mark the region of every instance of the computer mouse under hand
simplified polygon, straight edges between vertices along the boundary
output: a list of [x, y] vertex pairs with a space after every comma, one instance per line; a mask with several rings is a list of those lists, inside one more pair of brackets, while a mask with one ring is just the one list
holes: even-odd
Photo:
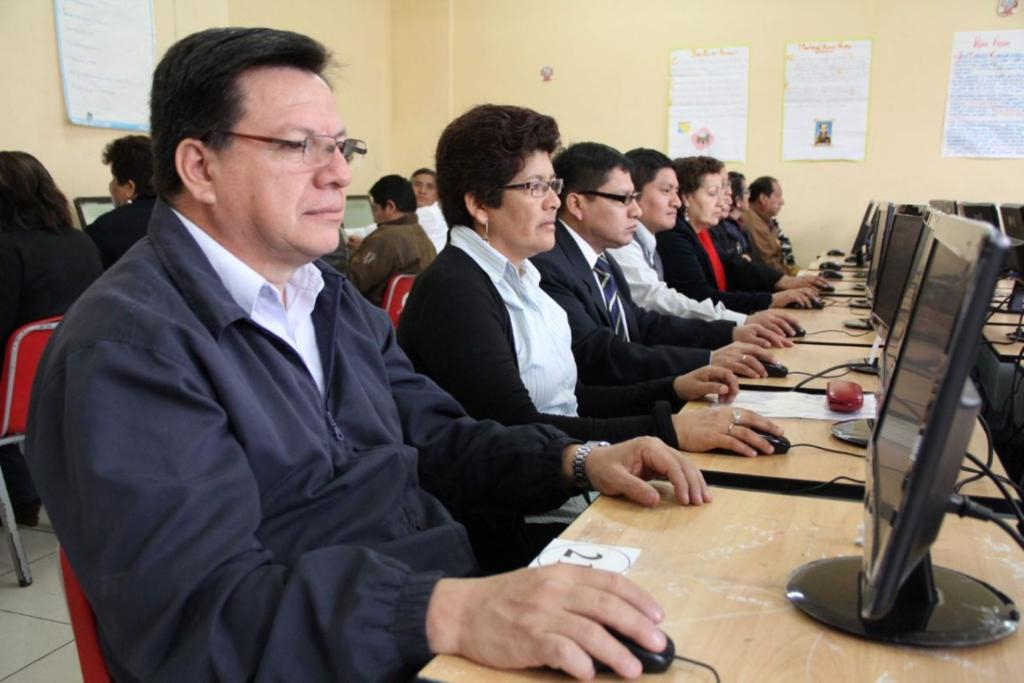
[[834, 261], [824, 261], [819, 264], [818, 268], [820, 271], [829, 270], [840, 270], [842, 266]]
[[824, 303], [818, 299], [812, 299], [810, 305], [806, 305], [800, 302], [795, 301], [786, 305], [786, 308], [797, 309], [820, 309], [824, 308]]
[[827, 252], [828, 257], [829, 256], [845, 256], [845, 252], [842, 251], [837, 249], [832, 249]]
[[788, 368], [782, 364], [772, 361], [761, 361], [762, 364], [767, 372], [768, 377], [786, 377], [788, 374]]
[[826, 293], [830, 293], [835, 292], [835, 286], [831, 285], [817, 285], [817, 289], [821, 292]]
[[[773, 434], [756, 429], [751, 430], [763, 438], [772, 446], [773, 450], [772, 455], [779, 455], [787, 453], [791, 445], [788, 439], [783, 436], [777, 436]], [[742, 455], [746, 458], [746, 454], [742, 454], [728, 449], [716, 449], [715, 452], [723, 453], [733, 455]], [[768, 455], [764, 454], [759, 453], [759, 455]]]
[[806, 337], [806, 330], [798, 325], [793, 325], [794, 330], [794, 334], [791, 336], [798, 337]]
[[844, 275], [838, 271], [833, 269], [825, 269], [820, 272], [821, 277], [830, 280], [839, 280], [844, 279]]
[[[640, 662], [642, 666], [643, 673], [664, 673], [670, 667], [675, 656], [675, 648], [672, 639], [666, 635], [666, 648], [661, 652], [653, 652], [641, 646], [631, 639], [609, 627], [608, 632], [627, 648]], [[612, 668], [595, 658], [594, 662], [596, 673], [602, 673], [610, 672]]]

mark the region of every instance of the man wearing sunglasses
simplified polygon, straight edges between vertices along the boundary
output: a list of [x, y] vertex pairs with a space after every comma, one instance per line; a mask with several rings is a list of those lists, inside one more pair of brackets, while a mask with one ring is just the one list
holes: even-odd
[[563, 181], [554, 249], [530, 259], [542, 274], [541, 287], [566, 310], [572, 332], [574, 353], [582, 382], [598, 385], [623, 385], [687, 372], [710, 364], [728, 368], [740, 376], [761, 377], [767, 373], [760, 361], [773, 359], [766, 350], [777, 336], [759, 325], [736, 326], [734, 322], [687, 319], [646, 310], [634, 304], [621, 269], [607, 250], [626, 245], [633, 239], [642, 211], [637, 201], [639, 196], [632, 181], [633, 162], [616, 150], [600, 143], [586, 142], [571, 145], [554, 159], [554, 171]]

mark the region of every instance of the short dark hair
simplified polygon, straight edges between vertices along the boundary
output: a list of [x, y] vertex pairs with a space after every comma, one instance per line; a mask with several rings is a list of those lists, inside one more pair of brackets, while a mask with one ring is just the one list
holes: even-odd
[[501, 206], [502, 194], [500, 187], [507, 184], [524, 167], [527, 157], [536, 152], [552, 153], [558, 147], [560, 139], [557, 123], [553, 118], [523, 107], [487, 104], [474, 107], [451, 122], [441, 134], [436, 152], [438, 195], [445, 219], [449, 226], [464, 225], [472, 228], [473, 220], [465, 204], [465, 194], [472, 193], [483, 205], [496, 208]]
[[742, 197], [745, 187], [745, 175], [736, 171], [728, 171], [728, 178], [734, 199], [733, 203], [735, 206], [735, 197]]
[[316, 74], [325, 80], [324, 72], [331, 62], [330, 51], [312, 38], [293, 32], [262, 28], [216, 28], [195, 33], [170, 46], [154, 72], [150, 101], [152, 144], [155, 158], [154, 181], [157, 193], [166, 199], [180, 193], [183, 186], [175, 165], [175, 153], [180, 142], [187, 138], [199, 139], [213, 149], [226, 148], [232, 139], [223, 132], [231, 130], [244, 115], [243, 96], [238, 81], [245, 71], [261, 67], [290, 67]]
[[66, 197], [57, 187], [52, 177], [40, 161], [30, 154], [19, 151], [0, 151], [0, 232], [42, 230], [54, 233], [72, 229], [70, 211]]
[[131, 135], [119, 138], [107, 144], [103, 152], [102, 160], [105, 165], [110, 165], [112, 174], [120, 185], [125, 185], [130, 181], [134, 182], [137, 198], [156, 196], [153, 186], [153, 152], [149, 137], [140, 135]]
[[569, 193], [596, 189], [605, 183], [611, 171], [617, 168], [632, 174], [634, 169], [631, 160], [612, 147], [597, 142], [582, 142], [571, 145], [558, 155], [553, 162], [556, 175], [564, 181], [561, 198], [563, 202]]
[[674, 159], [673, 164], [679, 185], [680, 196], [689, 195], [697, 191], [701, 186], [704, 176], [711, 174], [720, 174], [724, 166], [722, 162], [712, 157], [704, 156], [693, 156]]
[[415, 194], [410, 181], [399, 175], [392, 174], [382, 177], [370, 188], [369, 193], [375, 203], [383, 208], [389, 200], [393, 202], [397, 210], [404, 213], [415, 213], [417, 206]]
[[437, 173], [432, 169], [423, 167], [414, 171], [410, 176], [410, 180], [416, 176], [424, 174], [432, 176], [436, 181]]
[[666, 155], [659, 151], [647, 148], [636, 148], [625, 153], [626, 157], [633, 163], [632, 179], [637, 192], [641, 192], [648, 183], [652, 182], [660, 171], [665, 168], [672, 168], [672, 162]]
[[768, 176], [763, 176], [758, 178], [749, 185], [750, 196], [749, 198], [752, 203], [760, 196], [770, 196], [774, 190], [774, 185], [778, 182], [775, 178]]

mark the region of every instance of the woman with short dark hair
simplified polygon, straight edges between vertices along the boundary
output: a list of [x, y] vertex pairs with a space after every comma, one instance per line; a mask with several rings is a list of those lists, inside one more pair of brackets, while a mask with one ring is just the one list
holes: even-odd
[[131, 135], [116, 139], [105, 147], [102, 159], [104, 164], [110, 166], [111, 174], [109, 189], [115, 208], [97, 219], [88, 227], [83, 227], [99, 248], [104, 268], [109, 268], [136, 242], [146, 234], [151, 213], [155, 204], [156, 195], [153, 183], [153, 153], [149, 137], [138, 135]]
[[[73, 228], [67, 200], [43, 165], [33, 155], [17, 151], [0, 151], [0, 343], [5, 349], [7, 340], [16, 329], [27, 323], [64, 313], [77, 298], [102, 272], [99, 255], [91, 240], [80, 231]], [[0, 461], [18, 524], [37, 526], [40, 502], [19, 449], [16, 445], [0, 446]]]

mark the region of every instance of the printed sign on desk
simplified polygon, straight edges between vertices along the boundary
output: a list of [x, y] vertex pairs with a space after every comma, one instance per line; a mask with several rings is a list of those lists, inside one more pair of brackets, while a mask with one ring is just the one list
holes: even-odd
[[623, 574], [627, 572], [636, 561], [641, 551], [637, 548], [555, 539], [531, 562], [530, 567], [548, 566], [556, 564], [573, 564]]

